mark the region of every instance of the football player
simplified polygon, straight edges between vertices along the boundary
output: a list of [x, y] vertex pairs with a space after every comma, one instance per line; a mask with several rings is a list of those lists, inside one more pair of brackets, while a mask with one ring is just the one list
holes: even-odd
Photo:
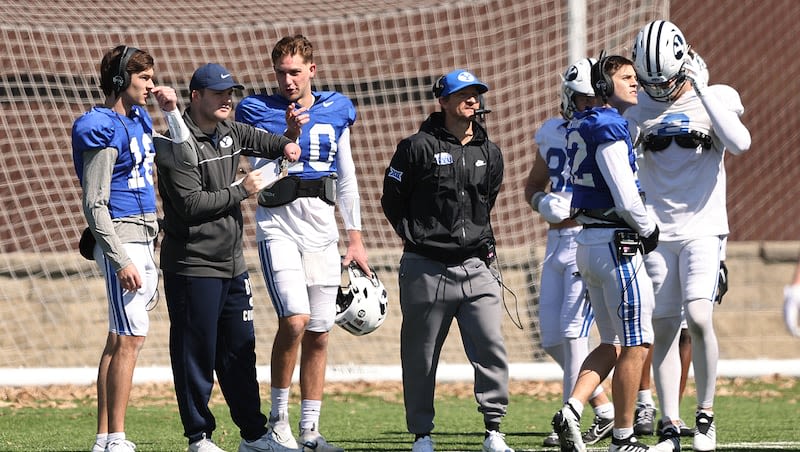
[[[271, 360], [271, 381], [270, 444], [278, 451], [308, 448], [320, 452], [341, 452], [341, 448], [328, 444], [319, 431], [329, 332], [334, 325], [337, 293], [341, 282], [341, 268], [355, 262], [367, 276], [371, 276], [361, 235], [360, 200], [350, 145], [350, 128], [356, 119], [356, 111], [350, 99], [337, 92], [312, 90], [312, 83], [316, 70], [311, 42], [302, 35], [284, 37], [275, 44], [271, 56], [279, 92], [272, 95], [255, 95], [244, 98], [235, 111], [237, 120], [277, 133], [282, 133], [299, 144], [302, 150], [299, 162], [288, 167], [287, 176], [278, 180], [260, 198], [256, 212], [258, 249], [264, 278], [278, 317], [278, 329], [273, 344]], [[300, 366], [301, 407], [298, 444], [288, 423], [289, 390], [299, 350], [301, 351]], [[347, 232], [348, 242], [346, 255], [341, 260], [338, 250], [339, 235], [334, 211], [337, 203]], [[254, 169], [268, 164], [262, 158], [251, 161]]]
[[640, 380], [643, 362], [653, 338], [651, 315], [654, 303], [652, 283], [643, 268], [643, 256], [656, 248], [659, 232], [658, 225], [646, 211], [641, 199], [632, 142], [622, 112], [636, 104], [638, 86], [632, 62], [620, 55], [606, 56], [602, 54], [591, 70], [591, 83], [596, 95], [602, 98], [602, 106], [575, 113], [574, 118], [567, 126], [567, 142], [573, 187], [572, 209], [583, 228], [577, 235], [576, 263], [588, 290], [602, 343], [592, 351], [585, 361], [570, 398], [553, 419], [553, 426], [559, 435], [562, 451], [584, 451], [585, 447], [580, 432], [580, 416], [584, 402], [614, 368], [612, 383], [615, 415], [610, 452], [626, 452], [645, 451], [650, 449], [638, 441], [633, 430], [633, 407]]
[[[569, 216], [572, 191], [566, 146], [566, 125], [575, 112], [596, 106], [600, 99], [592, 89], [590, 70], [596, 59], [584, 58], [569, 67], [562, 76], [561, 95], [561, 117], [552, 118], [544, 122], [534, 136], [538, 150], [525, 187], [525, 198], [549, 225], [545, 254], [542, 264], [538, 313], [542, 348], [559, 364], [563, 371], [563, 402], [566, 403], [577, 379], [580, 368], [589, 351], [588, 336], [594, 316], [575, 262], [575, 238], [580, 230], [579, 224]], [[613, 405], [599, 385], [590, 398], [595, 414], [594, 423], [584, 435], [585, 444], [594, 444], [611, 434], [614, 414]], [[559, 446], [557, 433], [553, 432], [544, 439], [544, 446]]]
[[662, 439], [679, 434], [679, 387], [681, 367], [678, 349], [682, 308], [691, 334], [693, 363], [697, 392], [696, 429], [693, 438], [693, 450], [712, 451], [716, 446], [716, 439], [713, 407], [719, 354], [712, 316], [718, 285], [722, 247], [729, 230], [726, 207], [726, 174], [723, 160], [726, 151], [736, 155], [749, 150], [751, 135], [740, 118], [745, 110], [735, 89], [725, 85], [708, 85], [708, 74], [704, 63], [690, 47], [680, 29], [670, 21], [656, 20], [644, 25], [635, 39], [633, 53], [636, 71], [643, 89], [639, 94], [639, 103], [624, 114], [630, 121], [631, 135], [641, 145], [640, 176], [649, 213], [655, 216], [661, 228], [658, 248], [646, 260], [647, 271], [653, 280], [656, 299], [653, 324], [656, 338], [653, 355], [654, 376], [665, 425], [674, 424], [676, 428], [662, 429]]
[[109, 331], [99, 366], [97, 382], [98, 404], [97, 435], [92, 451], [132, 452], [136, 446], [125, 436], [124, 421], [131, 390], [134, 367], [149, 328], [147, 305], [157, 294], [158, 271], [154, 262], [153, 249], [158, 230], [153, 173], [154, 152], [151, 119], [145, 108], [148, 98], [153, 95], [166, 116], [177, 112], [177, 94], [173, 88], [153, 85], [154, 61], [150, 53], [131, 47], [120, 45], [106, 52], [100, 64], [100, 86], [106, 97], [104, 104], [94, 107], [75, 121], [72, 130], [73, 163], [84, 194], [82, 200], [84, 214], [95, 243], [90, 253], [104, 276], [107, 290]]

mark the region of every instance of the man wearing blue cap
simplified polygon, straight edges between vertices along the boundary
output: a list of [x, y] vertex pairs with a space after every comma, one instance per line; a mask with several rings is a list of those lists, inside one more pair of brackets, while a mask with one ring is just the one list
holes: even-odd
[[217, 425], [208, 404], [216, 375], [234, 421], [240, 429], [240, 452], [270, 451], [265, 442], [267, 418], [261, 411], [256, 369], [255, 338], [253, 323], [253, 296], [242, 249], [243, 219], [240, 202], [258, 192], [265, 181], [260, 170], [253, 171], [237, 182], [239, 155], [251, 155], [273, 159], [282, 156], [293, 162], [300, 156], [300, 147], [289, 139], [228, 119], [232, 108], [232, 91], [243, 88], [226, 69], [217, 64], [206, 64], [195, 71], [189, 86], [191, 103], [182, 116], [177, 114], [167, 116], [170, 138], [154, 137], [159, 190], [163, 203], [165, 236], [162, 242], [160, 263], [164, 274], [164, 286], [170, 320], [170, 352], [175, 388], [181, 420], [189, 443], [189, 452], [218, 452], [222, 450], [210, 439]]
[[459, 69], [440, 77], [432, 88], [442, 111], [432, 113], [422, 124], [418, 132], [400, 142], [385, 174], [382, 204], [385, 215], [405, 244], [399, 271], [400, 302], [403, 319], [401, 329], [401, 360], [407, 428], [415, 437], [412, 452], [434, 452], [431, 434], [434, 427], [434, 394], [439, 354], [454, 318], [458, 323], [465, 351], [474, 369], [474, 393], [484, 420], [486, 430], [482, 448], [483, 452], [513, 452], [500, 432], [500, 423], [508, 404], [508, 363], [501, 327], [503, 312], [499, 274], [491, 266], [495, 257], [495, 242], [490, 222], [490, 215], [502, 183], [504, 165], [500, 149], [490, 141], [485, 130], [474, 117], [480, 106], [480, 97], [489, 87], [467, 70]]

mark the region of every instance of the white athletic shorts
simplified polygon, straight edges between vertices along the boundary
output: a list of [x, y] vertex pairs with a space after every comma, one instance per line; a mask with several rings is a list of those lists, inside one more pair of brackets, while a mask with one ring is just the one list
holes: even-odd
[[94, 255], [95, 261], [104, 277], [108, 302], [109, 332], [122, 336], [146, 336], [149, 329], [149, 318], [147, 306], [154, 298], [158, 288], [158, 269], [154, 261], [153, 243], [135, 242], [137, 243], [124, 243], [123, 247], [139, 273], [143, 286], [135, 292], [124, 291], [119, 283], [115, 269], [97, 244], [94, 249]]
[[294, 241], [277, 239], [257, 242], [262, 273], [274, 307], [279, 318], [295, 315], [310, 315], [307, 331], [322, 332], [329, 331], [333, 326], [336, 313], [336, 298], [342, 278], [341, 258], [338, 251], [338, 245], [335, 241], [321, 251], [301, 251]]
[[661, 318], [682, 315], [683, 305], [689, 301], [700, 299], [714, 300], [717, 291], [721, 249], [723, 242], [719, 237], [712, 236], [680, 241], [660, 241], [657, 248], [647, 255], [645, 262], [648, 273], [653, 281], [656, 302], [653, 318]]
[[579, 244], [576, 255], [576, 262], [587, 287], [601, 341], [606, 344], [619, 344], [623, 346], [635, 346], [653, 343], [652, 313], [654, 306], [653, 286], [644, 266], [641, 254], [638, 253], [622, 262], [618, 261], [615, 245], [610, 241], [605, 243], [589, 244]]
[[542, 347], [551, 347], [562, 343], [564, 338], [574, 338], [587, 337], [594, 318], [590, 304], [585, 295], [585, 287], [577, 267], [575, 257], [577, 245], [574, 237], [581, 231], [580, 226], [570, 228], [550, 229], [547, 234], [547, 243], [542, 267], [539, 300], [539, 325]]

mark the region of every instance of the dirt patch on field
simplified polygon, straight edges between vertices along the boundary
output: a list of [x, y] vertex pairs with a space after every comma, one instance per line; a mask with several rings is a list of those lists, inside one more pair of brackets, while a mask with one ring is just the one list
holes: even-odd
[[[0, 407], [22, 408], [27, 407], [71, 408], [96, 404], [96, 391], [95, 386], [63, 385], [51, 386], [9, 387], [0, 388]], [[776, 397], [781, 395], [781, 390], [794, 388], [798, 383], [798, 379], [776, 375], [754, 379], [736, 378], [719, 380], [716, 394], [723, 396], [735, 394], [742, 397]], [[326, 398], [336, 398], [348, 396], [354, 393], [378, 397], [388, 402], [402, 403], [402, 387], [400, 382], [359, 382], [331, 382], [326, 385]], [[131, 396], [131, 403], [138, 406], [175, 404], [173, 385], [169, 383], [135, 384]], [[531, 396], [547, 400], [559, 397], [561, 390], [561, 382], [525, 381], [511, 380], [510, 385], [511, 394]], [[448, 383], [437, 385], [437, 396], [472, 397], [472, 382]], [[212, 397], [212, 404], [221, 404], [225, 403], [219, 390], [215, 388]], [[261, 385], [261, 395], [269, 395], [269, 386]], [[687, 389], [687, 394], [693, 393], [694, 387], [691, 381]]]

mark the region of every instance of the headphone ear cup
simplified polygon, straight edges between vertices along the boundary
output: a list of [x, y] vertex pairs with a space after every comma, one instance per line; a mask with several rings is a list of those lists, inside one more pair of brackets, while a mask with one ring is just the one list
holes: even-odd
[[613, 80], [605, 73], [604, 68], [608, 59], [605, 55], [605, 51], [602, 51], [597, 63], [594, 64], [591, 69], [591, 78], [596, 95], [600, 96], [606, 99], [610, 97], [613, 93]]
[[132, 57], [138, 50], [137, 48], [125, 46], [120, 55], [119, 63], [116, 74], [113, 76], [112, 81], [117, 94], [127, 88], [130, 84], [130, 75], [127, 71], [127, 65]]
[[114, 86], [117, 91], [122, 91], [125, 87], [125, 82], [122, 76], [118, 75], [115, 75], [112, 79]]
[[608, 89], [607, 82], [603, 79], [601, 79], [596, 82], [595, 86], [595, 90], [596, 94], [598, 94], [604, 97], [608, 97], [607, 93]]
[[440, 76], [434, 83], [432, 87], [432, 91], [435, 97], [439, 98], [444, 88], [443, 84], [444, 76]]
[[607, 98], [612, 96], [614, 92], [614, 88], [613, 81], [607, 74], [603, 73], [603, 77], [604, 91], [605, 95]]

